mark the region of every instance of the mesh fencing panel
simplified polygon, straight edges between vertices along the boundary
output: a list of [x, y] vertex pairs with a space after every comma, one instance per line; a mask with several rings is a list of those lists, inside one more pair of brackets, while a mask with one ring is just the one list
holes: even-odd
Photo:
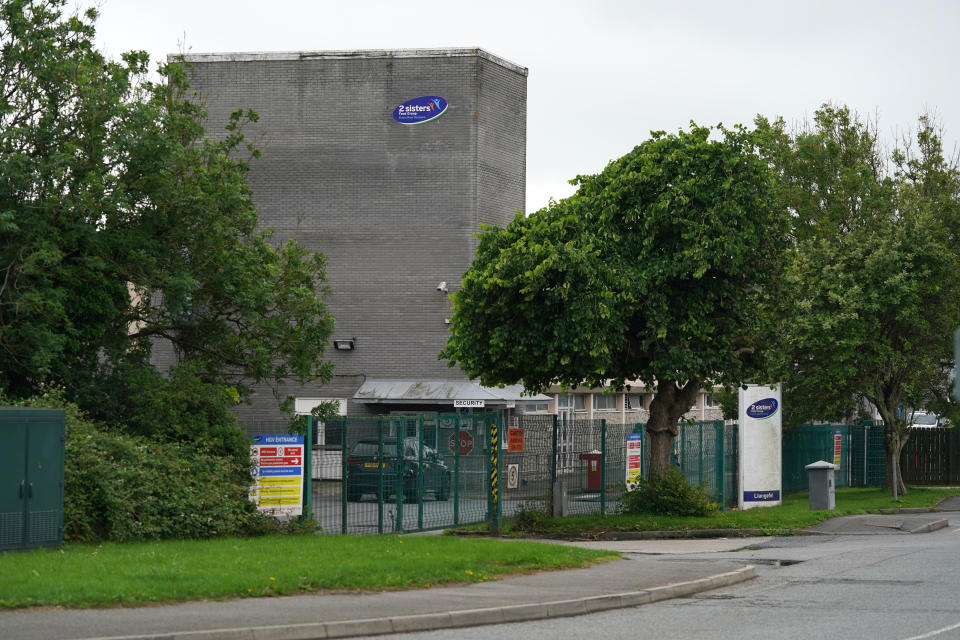
[[[440, 415], [340, 417], [314, 427], [314, 448], [312, 454], [312, 511], [323, 533], [341, 534], [411, 532], [487, 522], [491, 519], [489, 499], [489, 429], [500, 422], [497, 414]], [[243, 427], [247, 435], [287, 433], [289, 421], [249, 423]]]
[[886, 480], [886, 468], [884, 448], [884, 428], [882, 423], [867, 422], [863, 424], [851, 426], [851, 448], [850, 487], [883, 487]]

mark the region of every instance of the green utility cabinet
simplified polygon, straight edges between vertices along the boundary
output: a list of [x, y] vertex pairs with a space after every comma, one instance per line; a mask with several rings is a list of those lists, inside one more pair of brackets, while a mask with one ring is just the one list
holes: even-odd
[[0, 551], [25, 549], [43, 546], [60, 546], [63, 538], [63, 504], [65, 411], [48, 409], [0, 408], [0, 504]]

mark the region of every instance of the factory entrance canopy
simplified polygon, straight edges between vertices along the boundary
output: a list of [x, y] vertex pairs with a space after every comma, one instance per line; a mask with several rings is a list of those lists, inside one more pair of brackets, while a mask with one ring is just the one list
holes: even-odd
[[493, 387], [485, 387], [470, 381], [382, 379], [368, 378], [353, 396], [354, 402], [370, 404], [448, 404], [452, 405], [466, 401], [483, 401], [483, 406], [512, 406], [518, 402], [543, 402], [550, 401], [551, 397], [540, 394], [534, 395], [525, 395], [522, 385], [512, 385], [501, 388]]

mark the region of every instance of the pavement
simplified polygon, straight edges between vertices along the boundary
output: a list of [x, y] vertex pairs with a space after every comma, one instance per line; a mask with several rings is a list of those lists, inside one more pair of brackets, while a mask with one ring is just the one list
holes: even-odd
[[[672, 598], [685, 597], [756, 578], [754, 566], [723, 557], [722, 553], [755, 546], [772, 539], [764, 536], [741, 537], [727, 531], [728, 537], [712, 538], [611, 539], [582, 541], [543, 541], [552, 543], [613, 550], [622, 553], [622, 558], [581, 569], [537, 573], [475, 584], [404, 591], [363, 593], [329, 593], [144, 607], [90, 610], [32, 609], [0, 613], [0, 636], [6, 640], [89, 639], [184, 640], [300, 640], [393, 634], [569, 616], [646, 604]], [[927, 511], [836, 518], [799, 533], [818, 535], [918, 534], [948, 526], [942, 514]], [[941, 509], [960, 508], [960, 497], [955, 504], [940, 504]], [[704, 561], [702, 553], [718, 553], [717, 558]], [[684, 560], [683, 554], [699, 554], [695, 559]]]

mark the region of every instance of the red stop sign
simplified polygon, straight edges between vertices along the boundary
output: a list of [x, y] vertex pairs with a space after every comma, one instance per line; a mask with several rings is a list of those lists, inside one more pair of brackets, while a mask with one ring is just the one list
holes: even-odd
[[449, 450], [453, 453], [459, 453], [460, 456], [468, 455], [472, 451], [474, 444], [473, 436], [468, 431], [458, 431], [460, 432], [451, 434], [449, 441]]

